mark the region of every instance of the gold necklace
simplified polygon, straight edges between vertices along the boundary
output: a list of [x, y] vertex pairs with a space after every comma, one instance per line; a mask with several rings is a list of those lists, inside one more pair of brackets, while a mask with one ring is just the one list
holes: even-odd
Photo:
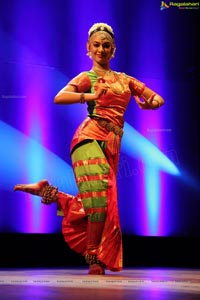
[[[104, 73], [103, 75], [103, 79], [105, 80], [104, 78], [106, 75], [111, 76], [109, 75], [113, 75], [116, 81], [117, 82], [112, 83], [108, 83], [106, 80], [106, 84], [114, 93], [119, 95], [124, 93], [125, 92], [125, 88], [121, 80], [120, 79], [118, 74], [110, 69], [107, 70], [101, 69], [97, 67], [93, 67], [92, 70], [93, 71], [97, 74], [98, 74], [98, 72]], [[116, 85], [119, 84], [120, 86], [120, 88], [117, 88]]]
[[101, 69], [97, 67], [93, 67], [92, 70], [93, 71], [94, 71], [97, 75], [99, 71], [99, 73], [104, 73], [104, 77], [107, 73], [108, 74], [112, 72], [111, 69], [105, 70], [106, 69]]

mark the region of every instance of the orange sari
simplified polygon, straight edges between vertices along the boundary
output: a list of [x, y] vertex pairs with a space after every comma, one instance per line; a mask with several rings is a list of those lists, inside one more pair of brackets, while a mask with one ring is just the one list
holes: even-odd
[[[110, 90], [97, 101], [90, 101], [88, 104], [88, 117], [84, 120], [75, 133], [71, 145], [71, 154], [74, 172], [79, 191], [79, 195], [73, 196], [59, 192], [59, 208], [64, 212], [64, 216], [62, 226], [62, 230], [65, 240], [72, 249], [83, 255], [86, 253], [88, 244], [88, 216], [92, 218], [92, 222], [96, 222], [97, 228], [103, 223], [103, 227], [99, 244], [95, 251], [98, 259], [105, 265], [106, 269], [113, 271], [120, 271], [122, 268], [122, 237], [119, 217], [117, 187], [116, 179], [118, 167], [121, 137], [115, 129], [123, 128], [124, 122], [124, 113], [130, 100], [131, 95], [136, 95], [140, 96], [144, 88], [144, 84], [133, 78], [122, 73], [118, 73], [118, 79], [125, 89], [123, 93], [117, 94]], [[91, 71], [82, 73], [70, 81], [68, 84], [76, 86], [77, 92], [93, 92], [98, 78], [97, 74]], [[107, 121], [111, 126], [102, 127], [99, 118]], [[85, 143], [84, 141], [90, 141], [90, 144]]]

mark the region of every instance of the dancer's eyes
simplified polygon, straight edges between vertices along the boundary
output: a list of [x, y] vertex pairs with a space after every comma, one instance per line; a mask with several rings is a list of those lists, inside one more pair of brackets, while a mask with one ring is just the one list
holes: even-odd
[[107, 49], [111, 47], [111, 44], [108, 42], [106, 42], [102, 44], [96, 42], [92, 45], [96, 48], [97, 48], [101, 46], [102, 46], [102, 47]]

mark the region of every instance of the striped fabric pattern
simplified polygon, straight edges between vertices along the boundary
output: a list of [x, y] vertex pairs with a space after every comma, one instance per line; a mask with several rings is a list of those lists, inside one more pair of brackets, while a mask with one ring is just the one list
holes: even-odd
[[[106, 158], [101, 150], [100, 145], [95, 141], [89, 141], [86, 145], [82, 145], [81, 147], [76, 149], [72, 155], [73, 164], [73, 168], [75, 175], [76, 181], [78, 188], [82, 201], [86, 215], [88, 216], [91, 222], [102, 222], [105, 220], [107, 207], [107, 203], [108, 177], [110, 168]], [[91, 159], [88, 159], [88, 152], [92, 156]], [[92, 153], [95, 153], [93, 157]]]

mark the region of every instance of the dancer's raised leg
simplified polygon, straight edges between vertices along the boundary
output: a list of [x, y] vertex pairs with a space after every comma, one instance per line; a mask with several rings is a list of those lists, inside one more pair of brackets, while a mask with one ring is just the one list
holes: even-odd
[[20, 191], [32, 194], [33, 195], [37, 195], [43, 197], [45, 188], [48, 186], [49, 186], [48, 180], [44, 179], [36, 183], [26, 184], [16, 184], [14, 187], [14, 191]]
[[50, 204], [54, 202], [57, 202], [58, 198], [57, 194], [58, 192], [58, 188], [49, 184], [48, 180], [44, 179], [36, 183], [26, 184], [16, 184], [14, 187], [14, 191], [20, 191], [25, 192], [30, 194], [35, 195], [42, 197], [42, 201], [41, 202], [45, 204]]

